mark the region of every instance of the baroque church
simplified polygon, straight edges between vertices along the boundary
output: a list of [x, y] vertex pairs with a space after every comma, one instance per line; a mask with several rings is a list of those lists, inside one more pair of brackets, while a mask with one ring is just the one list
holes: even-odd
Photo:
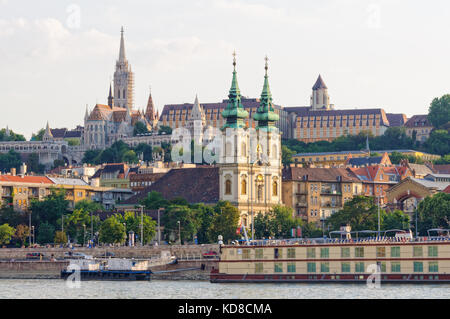
[[114, 86], [109, 88], [108, 105], [96, 104], [90, 113], [87, 108], [84, 119], [84, 131], [83, 142], [85, 150], [92, 149], [103, 149], [108, 147], [115, 142], [122, 139], [133, 137], [134, 127], [137, 122], [141, 122], [150, 131], [157, 131], [159, 114], [155, 110], [153, 100], [150, 91], [146, 111], [133, 109], [134, 103], [134, 76], [125, 54], [124, 32], [122, 27], [121, 33], [119, 57], [116, 63], [113, 82]]

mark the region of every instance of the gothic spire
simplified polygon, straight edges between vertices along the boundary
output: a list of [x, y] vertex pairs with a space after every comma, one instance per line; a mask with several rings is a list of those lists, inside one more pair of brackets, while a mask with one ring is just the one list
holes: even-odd
[[327, 87], [324, 82], [320, 74], [319, 75], [312, 89], [314, 90], [323, 89], [327, 89]]
[[108, 99], [108, 105], [112, 108], [114, 105], [114, 98], [112, 94], [112, 87], [110, 83], [110, 85]]
[[123, 33], [124, 35], [123, 25], [121, 28], [121, 36], [120, 47], [119, 58], [119, 62], [124, 62], [126, 60], [125, 53], [124, 38]]
[[229, 101], [226, 108], [222, 113], [222, 115], [226, 120], [226, 124], [221, 128], [224, 129], [228, 127], [233, 128], [238, 128], [245, 127], [244, 119], [248, 117], [248, 111], [244, 110], [243, 106], [241, 102], [241, 95], [240, 90], [238, 85], [236, 67], [236, 54], [237, 53], [233, 52], [233, 74], [231, 87], [229, 91]]
[[198, 96], [196, 95], [193, 107], [190, 114], [190, 119], [193, 120], [201, 120], [205, 121], [205, 115], [203, 109], [199, 103]]
[[257, 110], [253, 115], [254, 120], [258, 121], [257, 128], [269, 131], [275, 127], [275, 122], [279, 120], [279, 115], [275, 113], [272, 100], [272, 96], [269, 85], [268, 74], [268, 58], [266, 55], [265, 62], [265, 73], [264, 80], [263, 89], [261, 94], [260, 105]]
[[152, 97], [151, 91], [150, 91], [147, 105], [146, 112], [145, 111], [145, 116], [149, 121], [153, 121], [155, 117], [155, 109]]

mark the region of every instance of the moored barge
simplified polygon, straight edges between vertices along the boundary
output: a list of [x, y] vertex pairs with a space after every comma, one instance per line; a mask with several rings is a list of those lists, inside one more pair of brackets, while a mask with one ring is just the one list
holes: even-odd
[[303, 239], [250, 241], [243, 245], [222, 245], [220, 251], [220, 258], [217, 269], [213, 269], [210, 276], [210, 281], [214, 283], [250, 282], [255, 283], [273, 282], [280, 283], [364, 283], [377, 281], [383, 283], [450, 283], [450, 240], [449, 236], [423, 237], [414, 238], [406, 236], [386, 237], [378, 236], [373, 238], [317, 239]]

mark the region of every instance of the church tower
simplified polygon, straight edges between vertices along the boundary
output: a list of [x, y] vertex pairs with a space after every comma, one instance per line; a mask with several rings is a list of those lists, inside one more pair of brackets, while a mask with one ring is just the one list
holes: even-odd
[[133, 107], [134, 91], [134, 74], [131, 70], [131, 66], [129, 66], [128, 61], [125, 54], [124, 35], [123, 26], [121, 32], [121, 36], [119, 56], [118, 60], [116, 62], [116, 68], [114, 74], [114, 106], [123, 108], [127, 109], [128, 108], [131, 110]]
[[269, 87], [267, 71], [267, 58], [266, 62], [266, 72], [260, 106], [254, 118], [258, 123], [256, 130], [245, 126], [245, 121], [248, 117], [248, 112], [242, 108], [240, 91], [237, 83], [236, 62], [234, 57], [233, 66], [233, 78], [229, 96], [230, 101], [222, 115], [227, 121], [222, 129], [222, 147], [219, 167], [220, 199], [230, 201], [240, 212], [240, 223], [246, 227], [251, 227], [255, 217], [259, 214], [268, 212], [274, 205], [281, 204], [281, 138], [275, 125], [279, 117], [273, 110], [272, 98]]
[[187, 126], [190, 132], [195, 144], [199, 145], [203, 145], [202, 139], [203, 135], [203, 131], [206, 124], [206, 117], [203, 109], [199, 102], [197, 94], [191, 111], [189, 115]]
[[151, 127], [153, 131], [157, 130], [158, 121], [157, 116], [155, 112], [155, 108], [151, 93], [150, 91], [146, 110], [144, 116], [146, 120]]
[[321, 76], [320, 74], [314, 85], [312, 89], [311, 102], [311, 109], [314, 110], [329, 110], [333, 108], [333, 105], [330, 104], [330, 99], [328, 93], [328, 89], [323, 80]]

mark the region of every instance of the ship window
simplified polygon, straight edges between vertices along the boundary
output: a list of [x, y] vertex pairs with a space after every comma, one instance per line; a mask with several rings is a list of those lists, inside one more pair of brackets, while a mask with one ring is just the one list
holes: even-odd
[[288, 263], [287, 266], [287, 272], [295, 273], [296, 271], [296, 264], [294, 263]]
[[355, 257], [364, 257], [364, 247], [355, 247]]
[[385, 273], [386, 271], [386, 263], [384, 262], [379, 262], [378, 261], [377, 266], [379, 266], [380, 272]]
[[287, 251], [287, 258], [293, 258], [297, 257], [295, 255], [295, 248], [288, 248]]
[[321, 248], [320, 251], [320, 257], [323, 258], [329, 258], [329, 248]]
[[307, 272], [310, 273], [315, 273], [316, 271], [316, 263], [310, 263], [312, 262], [308, 263], [307, 264]]
[[282, 273], [283, 271], [282, 263], [275, 263], [274, 266], [274, 272], [277, 273]]
[[416, 257], [422, 257], [423, 255], [423, 247], [421, 246], [415, 246], [417, 247], [413, 247], [413, 256]]
[[350, 248], [348, 247], [341, 247], [341, 256], [342, 258], [346, 258], [350, 257]]
[[414, 272], [423, 272], [423, 262], [414, 262]]
[[376, 250], [376, 256], [379, 257], [386, 257], [386, 248], [384, 247], [377, 247]]
[[391, 262], [391, 272], [401, 272], [401, 266], [400, 262]]
[[255, 259], [263, 259], [263, 249], [261, 248], [257, 249], [255, 249]]
[[355, 264], [355, 272], [359, 272], [361, 273], [365, 271], [364, 262], [358, 262], [356, 263]]
[[263, 271], [263, 263], [255, 263], [255, 273], [262, 273]]
[[438, 246], [429, 246], [428, 249], [428, 257], [437, 257], [438, 255]]
[[400, 247], [391, 247], [391, 257], [400, 257]]
[[315, 250], [317, 249], [313, 248], [307, 248], [307, 258], [315, 258]]
[[342, 262], [344, 263], [341, 263], [341, 272], [344, 273], [349, 273], [351, 271], [350, 267], [350, 263], [346, 262]]
[[282, 253], [282, 249], [280, 248], [274, 248], [274, 259], [281, 259], [283, 254]]
[[429, 262], [429, 272], [438, 272], [438, 262]]
[[321, 263], [321, 272], [324, 273], [328, 273], [329, 271], [329, 264], [328, 262], [325, 262]]
[[242, 254], [242, 259], [250, 259], [250, 250], [248, 249], [243, 249]]

